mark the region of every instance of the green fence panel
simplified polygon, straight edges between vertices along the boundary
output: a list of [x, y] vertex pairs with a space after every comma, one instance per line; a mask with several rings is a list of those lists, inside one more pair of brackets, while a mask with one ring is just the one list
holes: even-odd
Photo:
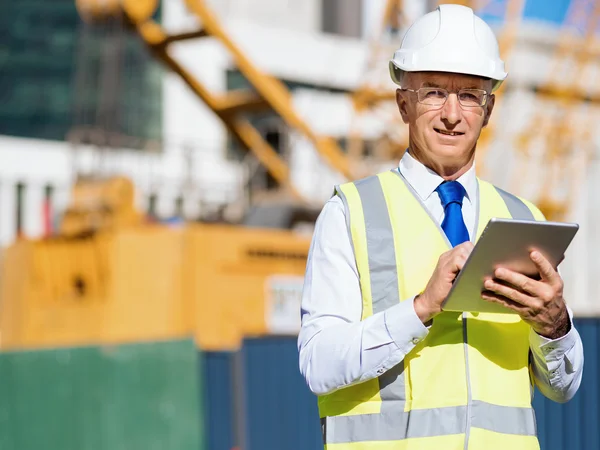
[[149, 343], [5, 353], [0, 353], [0, 450], [204, 450], [204, 441], [199, 354], [192, 340]]

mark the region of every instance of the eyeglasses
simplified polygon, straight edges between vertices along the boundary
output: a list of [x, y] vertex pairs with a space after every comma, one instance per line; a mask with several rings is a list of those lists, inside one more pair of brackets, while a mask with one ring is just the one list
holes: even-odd
[[[431, 87], [425, 87], [414, 90], [415, 89], [402, 88], [404, 90], [417, 93], [418, 98], [418, 102], [424, 105], [440, 108], [445, 104], [449, 96], [449, 91], [443, 88]], [[458, 100], [461, 106], [468, 108], [485, 106], [487, 102], [488, 92], [481, 89], [460, 89], [457, 93]]]

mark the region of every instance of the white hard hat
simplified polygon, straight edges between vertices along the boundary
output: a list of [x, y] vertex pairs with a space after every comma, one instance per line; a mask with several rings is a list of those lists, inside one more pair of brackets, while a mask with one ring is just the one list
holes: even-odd
[[504, 63], [500, 57], [498, 43], [492, 30], [483, 20], [475, 15], [472, 9], [464, 6], [445, 4], [418, 19], [407, 31], [400, 47], [389, 64], [392, 79], [396, 84], [401, 85], [402, 72], [429, 71], [452, 72], [479, 76], [495, 80], [493, 91], [498, 88], [507, 75], [504, 69]]

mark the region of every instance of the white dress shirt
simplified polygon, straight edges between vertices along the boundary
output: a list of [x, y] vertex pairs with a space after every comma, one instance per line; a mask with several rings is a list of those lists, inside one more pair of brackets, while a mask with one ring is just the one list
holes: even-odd
[[[318, 395], [330, 393], [341, 388], [377, 377], [398, 364], [429, 332], [414, 311], [413, 297], [361, 321], [362, 301], [357, 268], [347, 227], [343, 202], [335, 195], [325, 205], [317, 221], [308, 257], [302, 300], [302, 324], [298, 339], [300, 369], [311, 391]], [[556, 340], [547, 339], [531, 330], [529, 342], [532, 355], [534, 379], [541, 392], [553, 401], [564, 402], [573, 397], [580, 384], [583, 366], [583, 347], [577, 330], [572, 326], [567, 335]], [[441, 224], [445, 215], [436, 188], [444, 179], [415, 160], [407, 151], [399, 163], [399, 171], [416, 192], [433, 217]], [[478, 184], [473, 167], [458, 179], [467, 192], [462, 208], [465, 224], [473, 240], [476, 223], [475, 211], [478, 200]]]

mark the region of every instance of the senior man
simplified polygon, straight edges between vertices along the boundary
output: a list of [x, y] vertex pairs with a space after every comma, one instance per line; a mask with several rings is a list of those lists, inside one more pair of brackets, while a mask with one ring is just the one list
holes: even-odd
[[368, 450], [416, 449], [539, 449], [531, 400], [535, 384], [546, 397], [561, 403], [571, 399], [579, 387], [583, 368], [583, 347], [563, 297], [563, 282], [558, 272], [538, 251], [530, 254], [541, 275], [535, 279], [506, 269], [497, 269], [494, 280], [487, 280], [482, 298], [514, 310], [517, 314], [442, 312], [441, 305], [481, 232], [491, 217], [545, 220], [532, 203], [508, 193], [476, 177], [474, 163], [478, 138], [490, 119], [496, 101], [493, 93], [507, 76], [492, 29], [466, 6], [444, 5], [418, 19], [407, 32], [390, 65], [391, 78], [397, 84], [396, 99], [400, 115], [409, 128], [409, 146], [396, 169], [337, 187], [318, 219], [308, 260], [302, 303], [302, 327], [298, 339], [300, 369], [311, 390], [317, 395], [325, 445], [327, 449]]

